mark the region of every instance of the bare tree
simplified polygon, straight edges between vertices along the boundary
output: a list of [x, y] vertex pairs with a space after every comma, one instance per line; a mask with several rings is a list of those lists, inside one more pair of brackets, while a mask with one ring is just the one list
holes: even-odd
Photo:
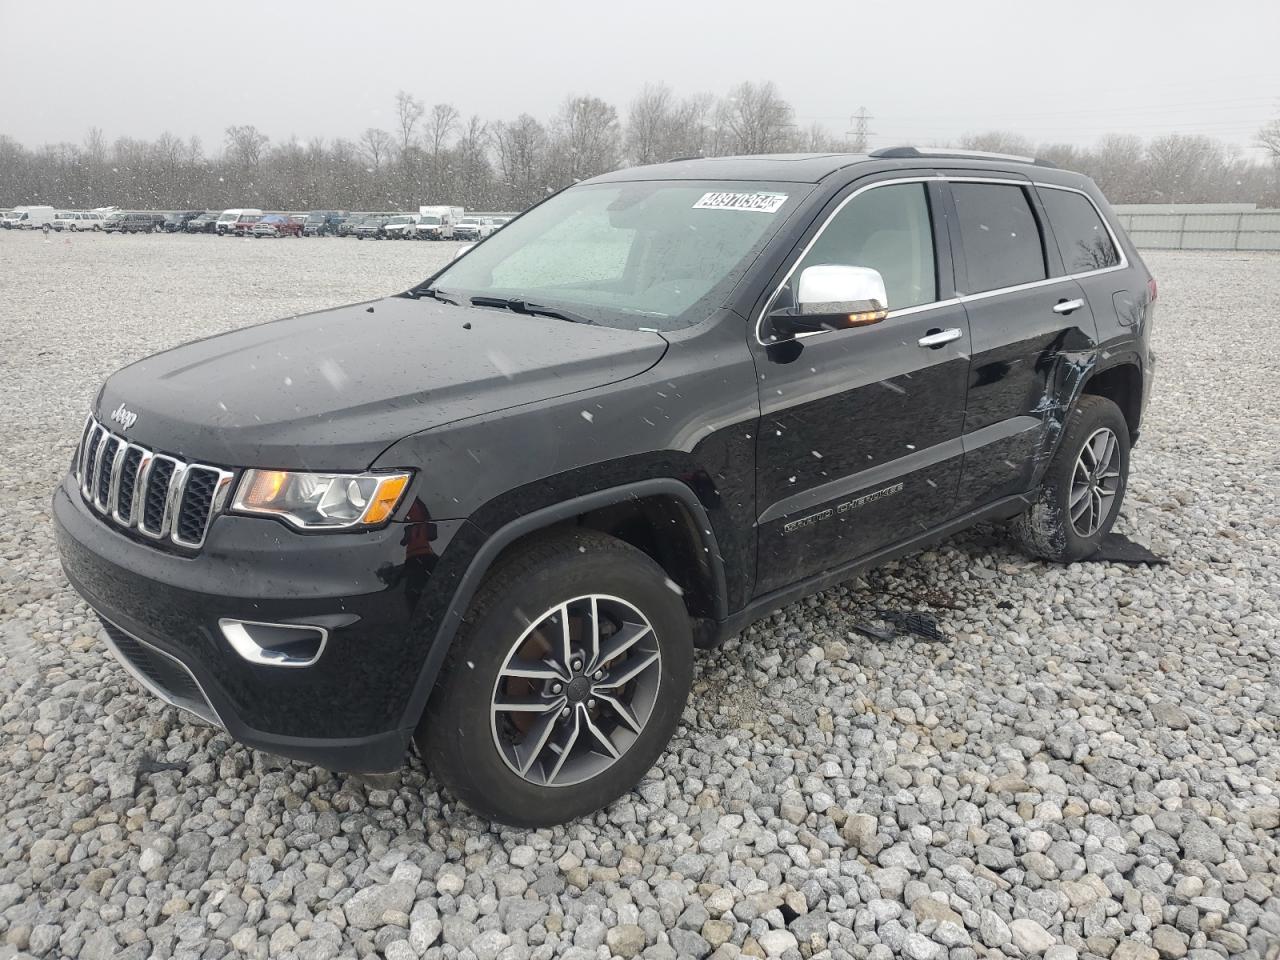
[[1091, 175], [1101, 190], [1116, 202], [1138, 202], [1147, 192], [1143, 170], [1145, 147], [1140, 137], [1132, 134], [1110, 134], [1102, 137], [1081, 168]]
[[1155, 191], [1155, 200], [1162, 202], [1199, 202], [1212, 199], [1213, 189], [1211, 178], [1213, 173], [1224, 168], [1225, 155], [1221, 144], [1205, 136], [1172, 134], [1151, 140], [1147, 147], [1146, 174]]
[[670, 132], [676, 121], [674, 96], [668, 86], [660, 85], [647, 85], [630, 106], [627, 119], [625, 141], [628, 158], [633, 163], [643, 165], [670, 159], [666, 154]]
[[459, 111], [449, 103], [434, 104], [426, 121], [424, 137], [428, 151], [433, 160], [437, 160], [445, 148], [449, 139], [457, 129], [460, 117]]
[[390, 134], [379, 128], [367, 128], [361, 136], [360, 144], [374, 171], [380, 170], [383, 162], [389, 155], [392, 145], [392, 138]]
[[424, 115], [425, 109], [423, 102], [413, 97], [404, 90], [399, 90], [395, 98], [396, 104], [397, 122], [400, 134], [402, 151], [407, 150], [412, 142], [414, 131], [418, 123]]
[[242, 126], [231, 126], [226, 129], [226, 140], [231, 161], [242, 168], [255, 168], [260, 163], [263, 151], [270, 139], [251, 124]]
[[1268, 151], [1275, 162], [1280, 163], [1280, 119], [1275, 119], [1262, 127], [1258, 134], [1258, 144]]
[[967, 134], [960, 139], [961, 149], [1026, 156], [1034, 155], [1035, 149], [1031, 141], [1017, 134], [1006, 131], [994, 130], [976, 134]]
[[503, 188], [504, 206], [523, 208], [541, 199], [547, 190], [545, 171], [548, 139], [547, 130], [530, 114], [522, 114], [513, 122], [495, 124], [494, 141]]
[[758, 84], [743, 82], [734, 88], [718, 106], [716, 114], [718, 151], [736, 154], [755, 154], [781, 152], [791, 148], [794, 140], [793, 109], [781, 97], [771, 81]]
[[557, 175], [565, 182], [583, 180], [614, 168], [619, 164], [621, 150], [620, 129], [615, 108], [598, 98], [587, 96], [572, 96], [564, 102], [555, 124], [555, 151], [558, 162]]

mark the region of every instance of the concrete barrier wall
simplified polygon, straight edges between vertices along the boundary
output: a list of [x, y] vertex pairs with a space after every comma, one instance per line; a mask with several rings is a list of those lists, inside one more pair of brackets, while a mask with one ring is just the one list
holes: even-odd
[[1230, 212], [1205, 210], [1203, 205], [1182, 212], [1174, 205], [1161, 207], [1157, 212], [1146, 206], [1141, 212], [1117, 206], [1115, 210], [1119, 222], [1139, 249], [1224, 250], [1258, 251], [1280, 250], [1280, 210], [1253, 210]]

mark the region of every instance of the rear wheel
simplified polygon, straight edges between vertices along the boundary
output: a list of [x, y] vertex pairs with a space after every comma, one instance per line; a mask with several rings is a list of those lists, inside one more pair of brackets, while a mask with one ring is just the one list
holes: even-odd
[[679, 596], [667, 586], [666, 574], [651, 558], [623, 542], [593, 531], [575, 530], [540, 539], [501, 560], [482, 586], [460, 630], [415, 739], [430, 770], [449, 792], [486, 817], [516, 826], [535, 827], [561, 823], [600, 809], [631, 788], [660, 756], [678, 722], [688, 694], [692, 671], [692, 639], [688, 614]]
[[1067, 563], [1086, 558], [1096, 552], [1117, 518], [1126, 488], [1129, 465], [1129, 434], [1125, 418], [1114, 402], [1102, 396], [1083, 395], [1069, 416], [1059, 448], [1049, 466], [1032, 506], [1014, 522], [1014, 531], [1024, 547], [1031, 554], [1052, 561]]

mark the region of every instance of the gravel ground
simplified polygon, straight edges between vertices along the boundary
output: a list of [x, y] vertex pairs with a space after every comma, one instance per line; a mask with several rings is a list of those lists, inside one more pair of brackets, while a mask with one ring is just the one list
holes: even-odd
[[[1151, 254], [1162, 287], [1156, 326], [1160, 371], [1119, 529], [1170, 559], [1166, 567], [1048, 566], [1022, 558], [995, 528], [984, 528], [784, 610], [698, 662], [693, 701], [668, 753], [637, 790], [591, 821], [535, 832], [495, 829], [444, 799], [416, 761], [383, 787], [250, 752], [145, 695], [105, 653], [88, 610], [60, 575], [47, 508], [96, 384], [121, 363], [197, 335], [403, 288], [449, 254], [449, 246], [325, 240], [235, 241], [204, 237], [58, 237], [0, 234], [2, 448], [0, 529], [0, 954], [109, 960], [180, 957], [642, 957], [1073, 958], [1280, 958], [1280, 510], [1278, 256]], [[938, 615], [945, 642], [863, 640], [852, 628], [869, 608], [927, 609]]]

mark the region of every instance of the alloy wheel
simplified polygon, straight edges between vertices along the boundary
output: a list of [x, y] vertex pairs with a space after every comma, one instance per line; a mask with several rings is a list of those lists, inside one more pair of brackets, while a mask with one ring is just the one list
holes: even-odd
[[1108, 516], [1120, 486], [1121, 480], [1118, 459], [1118, 439], [1111, 429], [1104, 427], [1095, 431], [1085, 442], [1073, 469], [1069, 502], [1069, 512], [1072, 525], [1078, 535], [1085, 538], [1093, 536], [1101, 527]]
[[541, 786], [570, 786], [596, 777], [614, 764], [636, 742], [654, 711], [661, 674], [661, 652], [651, 623], [636, 607], [618, 597], [589, 594], [569, 600], [542, 613], [510, 648], [495, 683], [491, 703], [491, 727], [495, 745], [506, 766], [526, 781]]

